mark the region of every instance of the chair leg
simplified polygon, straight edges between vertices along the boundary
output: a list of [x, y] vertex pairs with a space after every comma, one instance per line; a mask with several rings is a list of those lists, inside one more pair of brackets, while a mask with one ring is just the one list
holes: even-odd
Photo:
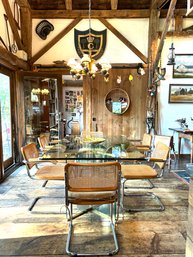
[[110, 209], [110, 226], [112, 231], [114, 242], [114, 246], [115, 246], [114, 250], [102, 252], [90, 253], [82, 253], [74, 252], [70, 249], [73, 231], [73, 218], [72, 207], [72, 203], [69, 211], [69, 209], [68, 208], [69, 216], [70, 216], [68, 220], [69, 220], [69, 227], [67, 239], [66, 246], [66, 253], [71, 256], [110, 256], [114, 255], [118, 252], [119, 248], [116, 234], [115, 230], [115, 226], [113, 222], [113, 204], [111, 204]]
[[[128, 186], [124, 185], [124, 188], [129, 189], [150, 189], [154, 188], [154, 184], [152, 183], [150, 179], [141, 179], [148, 182], [149, 184], [149, 186]], [[125, 184], [127, 180], [126, 178], [123, 183]], [[139, 180], [137, 179], [133, 179], [129, 181], [135, 180]]]
[[[154, 211], [161, 211], [165, 210], [165, 208], [159, 197], [152, 192], [142, 193], [144, 194], [136, 193], [137, 194], [127, 193], [129, 194], [124, 193], [123, 198], [122, 207], [124, 211], [133, 212]], [[124, 197], [148, 197], [150, 200], [154, 200], [157, 206], [155, 207], [151, 207], [145, 208], [141, 207], [135, 207], [129, 206], [127, 207], [123, 205], [124, 201]]]
[[49, 211], [51, 212], [45, 211], [46, 212], [40, 211], [34, 211], [33, 209], [38, 201], [41, 199], [64, 199], [64, 197], [53, 197], [39, 196], [41, 197], [36, 197], [33, 201], [29, 208], [28, 209], [31, 213], [42, 214], [63, 214], [61, 211], [61, 207], [59, 212]]

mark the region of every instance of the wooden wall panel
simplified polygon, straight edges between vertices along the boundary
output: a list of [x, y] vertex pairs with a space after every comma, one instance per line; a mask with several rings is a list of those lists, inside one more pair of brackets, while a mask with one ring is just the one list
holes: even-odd
[[[83, 82], [84, 98], [84, 130], [91, 130], [95, 129], [93, 126], [93, 118], [96, 118], [96, 122], [99, 130], [104, 132], [104, 135], [108, 136], [115, 135], [113, 136], [125, 135], [130, 138], [134, 138], [137, 139], [141, 138], [145, 130], [146, 105], [147, 89], [147, 75], [142, 76], [138, 75], [136, 69], [112, 69], [110, 72], [109, 82], [104, 82], [103, 76], [99, 75], [96, 76], [95, 80], [91, 80], [89, 77], [85, 77]], [[115, 88], [120, 88], [125, 90], [128, 94], [130, 98], [130, 106], [128, 110], [124, 113], [122, 115], [114, 114], [108, 111], [105, 105], [105, 98], [109, 91]], [[117, 76], [121, 76], [121, 80], [122, 80], [120, 84], [117, 83]], [[129, 75], [133, 75], [133, 80], [129, 82]]]

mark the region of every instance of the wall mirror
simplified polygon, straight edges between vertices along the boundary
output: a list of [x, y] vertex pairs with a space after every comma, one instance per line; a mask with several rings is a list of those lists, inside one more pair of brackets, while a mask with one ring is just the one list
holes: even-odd
[[110, 90], [106, 96], [105, 99], [105, 105], [108, 110], [112, 113], [117, 114], [123, 114], [128, 109], [130, 104], [130, 100], [128, 95], [126, 91], [120, 88], [115, 88], [111, 90]]

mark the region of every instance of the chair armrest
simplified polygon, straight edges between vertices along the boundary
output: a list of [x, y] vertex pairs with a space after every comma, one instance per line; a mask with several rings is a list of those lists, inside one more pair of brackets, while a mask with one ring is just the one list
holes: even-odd
[[154, 162], [165, 162], [168, 160], [164, 159], [155, 157], [151, 157], [147, 160]]
[[141, 147], [152, 148], [148, 145], [147, 145], [137, 144], [139, 145], [135, 144], [135, 146], [141, 148], [139, 147], [143, 148]]

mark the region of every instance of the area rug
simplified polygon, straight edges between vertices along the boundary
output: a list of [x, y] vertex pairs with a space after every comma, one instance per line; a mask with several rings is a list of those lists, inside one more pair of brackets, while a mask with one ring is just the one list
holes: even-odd
[[178, 178], [185, 183], [189, 185], [190, 181], [190, 177], [188, 173], [184, 170], [176, 170], [178, 171], [173, 171], [174, 175]]

